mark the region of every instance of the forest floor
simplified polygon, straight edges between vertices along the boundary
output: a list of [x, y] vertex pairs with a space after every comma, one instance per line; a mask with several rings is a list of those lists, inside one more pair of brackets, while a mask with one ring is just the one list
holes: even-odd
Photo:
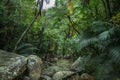
[[[73, 56], [59, 58], [57, 57], [53, 57], [55, 58], [48, 56], [50, 57], [45, 58], [47, 59], [43, 61], [43, 65], [44, 63], [43, 67], [42, 76], [44, 78], [56, 80], [83, 80], [81, 78], [85, 76], [87, 78], [84, 80], [93, 80], [93, 77], [88, 74], [81, 71], [76, 71], [74, 68], [78, 67], [78, 62], [79, 62], [77, 58], [77, 60], [73, 60], [73, 58], [70, 58]], [[40, 79], [43, 80], [45, 79]], [[76, 63], [77, 61], [77, 65]], [[91, 79], [88, 79], [89, 78]]]

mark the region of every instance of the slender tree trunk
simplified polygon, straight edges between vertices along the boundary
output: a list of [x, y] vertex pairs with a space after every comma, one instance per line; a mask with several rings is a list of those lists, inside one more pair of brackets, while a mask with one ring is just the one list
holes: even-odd
[[95, 5], [95, 10], [96, 16], [96, 20], [98, 20], [99, 13], [98, 10], [97, 5]]
[[105, 11], [106, 19], [107, 17], [107, 10], [106, 5], [104, 0], [102, 0], [102, 1]]
[[68, 17], [67, 17], [74, 30], [78, 33], [79, 36], [80, 34], [80, 32], [75, 28], [72, 20], [71, 19], [69, 15]]
[[33, 24], [37, 18], [39, 14], [37, 14], [32, 21], [25, 30], [20, 37], [15, 46], [14, 51], [15, 52], [19, 44], [25, 35]]
[[106, 16], [106, 17], [110, 19], [112, 15], [111, 13], [110, 0], [102, 0], [103, 5], [104, 5]]
[[10, 16], [11, 12], [10, 9], [11, 11], [11, 5], [12, 7], [11, 2], [10, 0], [7, 0], [5, 5], [7, 9], [7, 16]]
[[43, 36], [44, 28], [43, 26], [39, 34], [39, 44], [38, 45], [39, 51], [37, 52], [42, 53], [42, 49], [41, 44], [43, 41]]
[[15, 52], [19, 44], [25, 35], [29, 30], [34, 23], [36, 19], [37, 19], [40, 14], [41, 17], [41, 12], [43, 5], [43, 0], [41, 0], [41, 4], [39, 4], [40, 8], [39, 6], [39, 11], [38, 12], [31, 22], [22, 34], [18, 40], [13, 51], [14, 52]]
[[108, 16], [110, 19], [112, 15], [111, 12], [110, 1], [108, 0], [106, 0], [107, 12], [108, 12]]

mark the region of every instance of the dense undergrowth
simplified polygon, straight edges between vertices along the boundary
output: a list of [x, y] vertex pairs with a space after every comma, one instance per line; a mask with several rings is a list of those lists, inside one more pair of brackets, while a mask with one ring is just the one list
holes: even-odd
[[[79, 56], [85, 57], [86, 60], [85, 69], [86, 72], [95, 76], [95, 80], [117, 80], [117, 78], [120, 78], [120, 24], [120, 1], [118, 0], [98, 0], [98, 2], [95, 1], [97, 0], [66, 0], [68, 1], [61, 0], [57, 0], [55, 5], [56, 6], [52, 8], [47, 10], [42, 10], [42, 15], [38, 16], [38, 17], [32, 26], [22, 39], [22, 40], [17, 47], [16, 52], [18, 54], [19, 54], [27, 56], [27, 55], [34, 54], [38, 55], [42, 57], [48, 55], [53, 55], [57, 57], [61, 56], [65, 56], [68, 55], [75, 59]], [[19, 38], [23, 32], [31, 22], [34, 17], [37, 13], [39, 8], [35, 5], [35, 1], [31, 0], [2, 0], [0, 3], [0, 49], [3, 49], [9, 51], [13, 51]]]

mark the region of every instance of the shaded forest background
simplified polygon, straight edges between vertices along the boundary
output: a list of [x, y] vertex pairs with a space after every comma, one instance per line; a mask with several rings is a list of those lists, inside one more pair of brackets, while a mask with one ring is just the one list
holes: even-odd
[[26, 56], [31, 54], [35, 54], [41, 56], [42, 58], [46, 58], [46, 56], [54, 57], [59, 57], [70, 56], [74, 59], [78, 58], [78, 56], [80, 56], [84, 57], [87, 61], [85, 67], [85, 71], [88, 73], [95, 75], [95, 80], [114, 80], [120, 77], [120, 23], [120, 0], [66, 0], [56, 0], [56, 3], [54, 7], [47, 10], [42, 10], [41, 15], [37, 17], [33, 24], [30, 28], [17, 46], [17, 49], [15, 49], [16, 44], [24, 30], [29, 26], [36, 15], [38, 11], [38, 7], [36, 6], [36, 2], [32, 0], [1, 0], [0, 3], [0, 49], [6, 50], [11, 52], [15, 50], [16, 53], [19, 54]]

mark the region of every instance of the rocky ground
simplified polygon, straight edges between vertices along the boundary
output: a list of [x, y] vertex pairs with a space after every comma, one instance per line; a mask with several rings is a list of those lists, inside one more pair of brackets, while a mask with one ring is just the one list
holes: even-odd
[[[79, 65], [83, 65], [82, 60], [81, 62], [82, 58], [80, 57], [76, 60], [74, 61], [70, 59], [66, 59], [62, 58], [63, 59], [56, 59], [58, 58], [53, 59], [53, 63], [49, 61], [45, 62], [46, 61], [41, 61], [43, 60], [39, 57], [35, 55], [31, 55], [27, 57], [22, 56], [14, 53], [10, 53], [2, 50], [0, 50], [0, 80], [94, 80], [92, 76], [86, 73], [84, 73], [84, 68], [81, 66]], [[52, 65], [47, 65], [50, 64]]]

